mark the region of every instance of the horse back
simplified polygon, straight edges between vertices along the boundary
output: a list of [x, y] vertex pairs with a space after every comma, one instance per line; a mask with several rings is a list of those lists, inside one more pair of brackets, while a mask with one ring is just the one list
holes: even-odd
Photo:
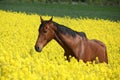
[[96, 43], [105, 48], [106, 48], [105, 44], [102, 42], [98, 40], [94, 39], [92, 41]]

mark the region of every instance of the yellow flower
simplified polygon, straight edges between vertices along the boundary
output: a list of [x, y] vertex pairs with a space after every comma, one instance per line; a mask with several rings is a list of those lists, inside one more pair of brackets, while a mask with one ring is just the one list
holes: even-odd
[[[105, 43], [107, 47], [107, 49], [109, 64], [104, 63], [98, 64], [93, 63], [89, 62], [85, 63], [81, 60], [78, 62], [77, 61], [74, 57], [71, 57], [71, 62], [65, 61], [64, 52], [63, 48], [54, 40], [53, 40], [45, 47], [41, 53], [37, 53], [34, 49], [34, 47], [38, 34], [38, 29], [40, 24], [39, 15], [29, 15], [25, 13], [21, 13], [5, 11], [0, 10], [0, 79], [3, 80], [20, 80], [18, 79], [25, 80], [67, 80], [65, 79], [72, 80], [119, 80], [120, 78], [120, 74], [119, 76], [120, 70], [120, 41], [120, 36], [119, 38], [120, 30], [120, 21], [116, 22], [107, 20], [99, 19], [98, 20], [94, 19], [84, 18], [85, 19], [78, 18], [72, 19], [69, 17], [54, 17], [53, 19], [54, 21], [69, 27], [77, 31], [84, 31], [89, 39], [98, 39]], [[44, 19], [49, 19], [49, 16], [43, 16]], [[98, 59], [95, 60], [98, 61]]]

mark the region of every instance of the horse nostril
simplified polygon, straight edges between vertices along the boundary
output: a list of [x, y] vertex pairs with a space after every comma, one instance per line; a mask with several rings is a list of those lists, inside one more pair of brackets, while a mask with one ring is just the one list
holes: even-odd
[[40, 48], [36, 46], [35, 46], [36, 51]]
[[37, 52], [41, 52], [42, 50], [39, 46], [35, 46], [35, 49]]

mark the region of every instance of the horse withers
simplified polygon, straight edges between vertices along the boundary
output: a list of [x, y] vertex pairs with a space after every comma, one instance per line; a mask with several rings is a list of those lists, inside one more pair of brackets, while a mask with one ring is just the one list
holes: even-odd
[[49, 20], [43, 20], [41, 16], [40, 18], [41, 22], [39, 29], [39, 33], [38, 38], [36, 42], [35, 49], [37, 52], [41, 52], [43, 48], [47, 43], [53, 39], [55, 39], [61, 46], [64, 50], [65, 51], [64, 56], [66, 56], [68, 61], [70, 61], [69, 55], [70, 57], [70, 55], [74, 57], [79, 61], [79, 60], [83, 60], [85, 62], [90, 61], [94, 61], [97, 56], [100, 63], [104, 62], [108, 63], [107, 53], [105, 44], [103, 42], [96, 40], [89, 40], [84, 32], [78, 32], [71, 29], [63, 25], [57, 23], [52, 20], [53, 18], [53, 17]]

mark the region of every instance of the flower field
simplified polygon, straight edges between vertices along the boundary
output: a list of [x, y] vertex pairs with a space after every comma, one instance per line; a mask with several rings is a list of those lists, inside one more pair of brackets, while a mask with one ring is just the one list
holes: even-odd
[[[107, 48], [108, 60], [108, 64], [104, 63], [97, 64], [93, 63], [91, 64], [90, 62], [86, 63], [82, 62], [82, 59], [79, 63], [74, 57], [72, 59], [71, 57], [71, 62], [66, 61], [64, 56], [64, 52], [60, 45], [55, 41], [53, 40], [45, 47], [41, 53], [39, 53], [34, 50], [34, 46], [38, 36], [38, 30], [40, 23], [39, 15], [35, 14], [27, 15], [29, 14], [19, 12], [19, 13], [15, 12], [5, 11], [0, 10], [0, 80], [120, 80], [120, 21], [115, 22], [107, 20], [99, 19], [79, 18], [75, 18], [71, 19], [70, 17], [54, 17], [53, 20], [54, 21], [58, 23], [62, 24], [71, 28], [74, 30], [78, 31], [82, 31], [86, 33], [88, 38], [91, 39], [96, 39], [100, 40], [106, 44]], [[51, 17], [49, 16], [43, 16], [43, 19], [48, 19]]]

